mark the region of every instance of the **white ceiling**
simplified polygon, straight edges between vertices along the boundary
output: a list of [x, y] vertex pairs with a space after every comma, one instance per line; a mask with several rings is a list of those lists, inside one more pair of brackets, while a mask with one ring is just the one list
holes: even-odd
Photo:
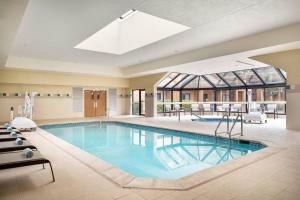
[[[87, 73], [86, 65], [90, 72], [101, 74], [108, 69], [112, 71], [111, 75], [122, 74], [114, 72], [119, 68], [136, 64], [194, 49], [203, 47], [283, 26], [295, 23], [300, 21], [300, 0], [294, 0], [118, 0], [61, 0], [57, 1], [51, 0], [30, 0], [14, 44], [10, 53], [10, 57], [20, 59], [43, 60], [43, 69], [47, 68], [47, 61], [52, 63], [48, 70], [63, 71]], [[116, 55], [72, 48], [132, 8], [159, 17], [191, 27], [191, 29], [160, 41], [151, 44], [122, 55]], [[39, 69], [39, 65], [28, 62], [26, 68]], [[11, 61], [9, 65], [15, 65]]]

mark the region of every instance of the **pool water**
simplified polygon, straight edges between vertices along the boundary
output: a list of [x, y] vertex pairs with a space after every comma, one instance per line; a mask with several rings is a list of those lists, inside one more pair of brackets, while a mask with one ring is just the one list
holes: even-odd
[[177, 179], [189, 175], [193, 173], [245, 155], [261, 149], [265, 147], [264, 145], [247, 141], [233, 140], [230, 143], [228, 139], [217, 138], [210, 136], [182, 132], [171, 130], [117, 122], [90, 122], [84, 123], [40, 126], [46, 131], [67, 142], [107, 162], [124, 171], [137, 177], [149, 178], [172, 179]]
[[[199, 117], [201, 118], [196, 118], [192, 119], [192, 121], [201, 122], [220, 122], [222, 118], [223, 117]], [[232, 123], [236, 120], [238, 122], [242, 122], [241, 121], [240, 119], [235, 120], [237, 119], [233, 118], [229, 118], [229, 122]], [[224, 123], [228, 120], [225, 118], [224, 121]]]

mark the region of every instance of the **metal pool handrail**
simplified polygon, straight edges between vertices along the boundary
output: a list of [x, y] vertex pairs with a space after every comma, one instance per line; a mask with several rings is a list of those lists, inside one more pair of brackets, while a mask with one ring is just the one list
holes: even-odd
[[[222, 134], [225, 133], [229, 135], [229, 138], [230, 140], [233, 135], [239, 135], [239, 133], [242, 137], [243, 135], [243, 123], [242, 114], [240, 113], [239, 112], [236, 118], [235, 118], [231, 127], [232, 128], [228, 128], [230, 127], [229, 118], [229, 113], [228, 112], [224, 113], [222, 117], [215, 130], [215, 135], [217, 138], [218, 134]], [[240, 118], [241, 126], [241, 131], [237, 133], [233, 134], [232, 133], [233, 130], [239, 118]], [[226, 127], [227, 127], [226, 131], [218, 132], [219, 128], [224, 121], [226, 117]]]

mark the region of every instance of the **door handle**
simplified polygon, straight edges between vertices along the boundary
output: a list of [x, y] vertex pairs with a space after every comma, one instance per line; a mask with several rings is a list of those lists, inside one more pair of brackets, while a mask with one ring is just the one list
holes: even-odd
[[98, 105], [96, 101], [95, 104], [96, 109]]

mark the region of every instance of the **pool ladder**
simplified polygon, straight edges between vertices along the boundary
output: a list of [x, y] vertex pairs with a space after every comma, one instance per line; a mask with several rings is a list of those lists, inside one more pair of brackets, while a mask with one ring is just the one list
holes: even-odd
[[[239, 112], [236, 118], [235, 118], [231, 127], [230, 126], [229, 117], [229, 113], [227, 112], [225, 113], [224, 113], [222, 118], [218, 124], [215, 130], [215, 136], [217, 136], [224, 133], [229, 135], [229, 139], [231, 139], [232, 136], [237, 135], [243, 136], [243, 123], [242, 114], [240, 113]], [[232, 134], [232, 132], [235, 126], [238, 121], [239, 117], [240, 119], [240, 128], [241, 126], [240, 132]], [[226, 131], [219, 131], [219, 129], [222, 123], [225, 122], [225, 118], [226, 120]]]

